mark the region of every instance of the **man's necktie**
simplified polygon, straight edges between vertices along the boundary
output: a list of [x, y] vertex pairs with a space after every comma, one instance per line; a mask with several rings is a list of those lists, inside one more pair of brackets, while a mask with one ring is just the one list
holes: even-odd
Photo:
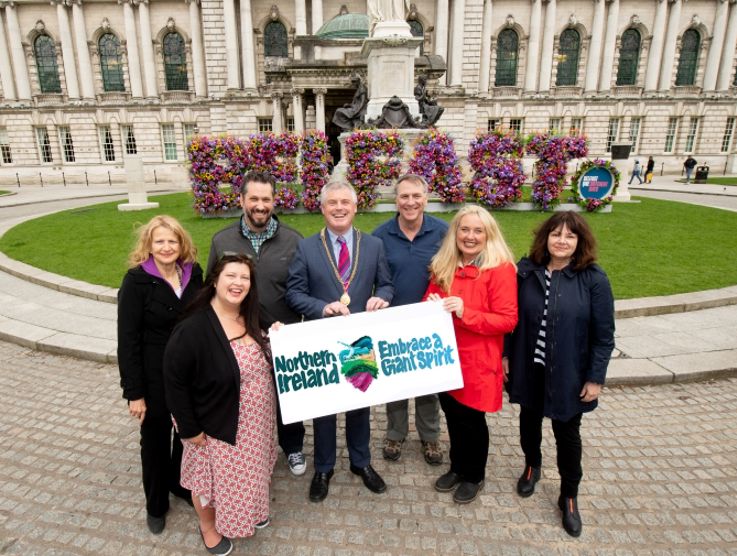
[[340, 245], [338, 260], [338, 271], [343, 282], [345, 285], [347, 283], [350, 275], [350, 270], [351, 268], [349, 251], [344, 236], [338, 236], [337, 240]]

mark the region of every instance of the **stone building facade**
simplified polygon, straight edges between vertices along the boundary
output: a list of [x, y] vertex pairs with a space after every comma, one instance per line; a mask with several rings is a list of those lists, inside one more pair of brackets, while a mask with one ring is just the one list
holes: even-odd
[[[261, 130], [324, 129], [334, 142], [338, 132], [330, 123], [334, 110], [351, 99], [350, 76], [367, 68], [359, 53], [368, 27], [365, 0], [295, 0], [278, 4], [263, 0], [0, 0], [0, 183], [15, 183], [16, 176], [45, 175], [48, 179], [110, 176], [119, 180], [124, 156], [135, 153], [142, 157], [149, 172], [156, 168], [158, 179], [183, 180], [184, 144], [193, 133], [228, 133], [244, 135]], [[422, 37], [415, 70], [428, 76], [435, 96], [446, 109], [437, 125], [454, 136], [461, 155], [477, 131], [501, 126], [527, 133], [542, 130], [579, 130], [589, 136], [591, 155], [606, 157], [613, 143], [632, 143], [635, 156], [653, 155], [666, 172], [678, 172], [688, 154], [717, 171], [737, 172], [737, 6], [733, 0], [416, 0], [407, 16], [414, 35]]]

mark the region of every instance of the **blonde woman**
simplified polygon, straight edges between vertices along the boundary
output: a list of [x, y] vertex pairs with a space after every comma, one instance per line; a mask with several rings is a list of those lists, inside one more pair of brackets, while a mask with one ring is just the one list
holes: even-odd
[[436, 480], [435, 489], [441, 492], [454, 492], [453, 498], [456, 503], [463, 504], [473, 501], [483, 487], [489, 446], [489, 432], [484, 413], [498, 411], [502, 404], [503, 373], [501, 361], [504, 335], [512, 331], [517, 323], [517, 297], [516, 272], [512, 255], [496, 222], [486, 210], [477, 206], [466, 206], [459, 211], [450, 224], [449, 231], [430, 266], [431, 278], [425, 297], [432, 302], [442, 300], [444, 309], [452, 314], [464, 384], [464, 388], [439, 394], [440, 404], [445, 414], [450, 440], [450, 470]]
[[164, 399], [163, 370], [164, 350], [170, 335], [184, 308], [193, 298], [202, 285], [202, 270], [195, 261], [196, 250], [190, 237], [177, 220], [160, 214], [139, 229], [137, 244], [129, 256], [129, 267], [118, 293], [118, 358], [123, 396], [128, 402], [128, 412], [140, 423], [142, 474], [147, 513], [147, 525], [152, 534], [159, 534], [165, 528], [165, 516], [169, 508], [169, 492], [191, 502], [190, 492], [179, 485], [182, 445], [175, 432], [173, 439], [171, 418]]

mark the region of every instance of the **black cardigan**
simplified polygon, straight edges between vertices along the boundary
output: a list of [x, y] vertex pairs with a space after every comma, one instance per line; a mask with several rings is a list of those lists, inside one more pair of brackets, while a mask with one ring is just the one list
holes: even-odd
[[163, 360], [165, 347], [174, 327], [180, 319], [187, 304], [191, 302], [203, 283], [202, 270], [198, 264], [194, 264], [190, 280], [179, 299], [169, 284], [161, 278], [150, 275], [139, 266], [129, 270], [125, 275], [118, 293], [117, 346], [118, 361], [124, 398], [130, 401], [146, 397], [149, 403], [159, 400], [163, 401]]
[[175, 328], [166, 347], [164, 359], [164, 377], [167, 406], [176, 420], [180, 436], [186, 439], [194, 437], [202, 432], [219, 440], [235, 445], [238, 418], [240, 385], [240, 373], [237, 361], [223, 329], [213, 309], [208, 305], [205, 309], [198, 311], [185, 319]]

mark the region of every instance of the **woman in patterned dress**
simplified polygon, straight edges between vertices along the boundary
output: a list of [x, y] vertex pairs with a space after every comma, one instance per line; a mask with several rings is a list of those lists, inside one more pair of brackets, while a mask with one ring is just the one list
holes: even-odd
[[275, 393], [271, 374], [269, 345], [259, 326], [256, 284], [252, 262], [245, 255], [225, 255], [217, 263], [208, 276], [201, 294], [194, 302], [192, 314], [175, 328], [166, 350], [164, 371], [167, 401], [183, 441], [182, 485], [191, 490], [203, 541], [210, 554], [226, 555], [233, 549], [230, 538], [251, 536], [255, 529], [269, 524], [269, 483], [276, 457], [275, 429]]

